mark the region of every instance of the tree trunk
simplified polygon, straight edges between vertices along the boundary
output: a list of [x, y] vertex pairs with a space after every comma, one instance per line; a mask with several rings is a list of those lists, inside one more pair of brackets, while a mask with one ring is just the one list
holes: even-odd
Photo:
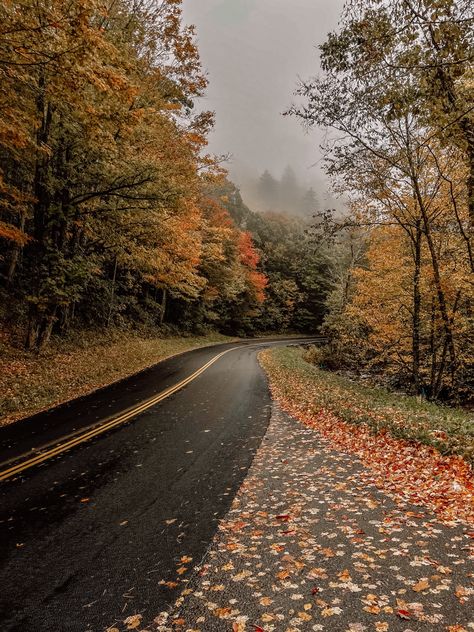
[[44, 347], [50, 337], [55, 318], [56, 307], [48, 296], [43, 296], [43, 278], [48, 265], [45, 261], [48, 243], [48, 216], [50, 204], [50, 194], [47, 181], [50, 159], [49, 155], [42, 150], [48, 143], [53, 114], [51, 106], [45, 102], [45, 82], [44, 71], [42, 71], [38, 81], [37, 112], [40, 123], [37, 133], [37, 151], [33, 187], [35, 199], [33, 211], [34, 239], [29, 246], [29, 257], [33, 264], [32, 273], [32, 293], [36, 295], [38, 302], [47, 303], [40, 311], [37, 304], [32, 304], [30, 308], [29, 320], [25, 345], [27, 349], [34, 349], [38, 350]]
[[430, 333], [430, 349], [431, 361], [430, 384], [430, 397], [434, 399], [435, 397], [436, 370], [437, 366], [437, 356], [436, 333], [436, 306], [435, 299], [433, 296], [432, 301], [431, 310]]
[[441, 390], [442, 386], [444, 372], [446, 361], [447, 352], [448, 346], [448, 342], [446, 338], [444, 340], [439, 366], [437, 368], [437, 374], [434, 387], [433, 399], [437, 399]]
[[[10, 287], [13, 283], [13, 280], [23, 247], [23, 246], [19, 244], [15, 244], [11, 252], [9, 265], [7, 273], [7, 283]], [[26, 219], [24, 213], [22, 213], [20, 218], [19, 229], [24, 232]]]
[[162, 293], [162, 299], [160, 309], [160, 313], [159, 322], [160, 326], [162, 325], [164, 321], [167, 303], [167, 292], [166, 288], [163, 288]]
[[54, 323], [56, 319], [56, 309], [55, 307], [53, 313], [48, 314], [43, 317], [40, 327], [39, 334], [36, 345], [37, 351], [40, 352], [46, 347], [49, 342], [51, 335]]
[[436, 291], [446, 337], [447, 346], [450, 357], [450, 367], [452, 382], [454, 383], [457, 366], [457, 360], [451, 321], [449, 316], [446, 298], [442, 285], [438, 257], [432, 236], [430, 219], [420, 190], [417, 178], [413, 169], [412, 176], [412, 183], [423, 221], [424, 230], [428, 245], [431, 259]]
[[470, 230], [470, 236], [474, 231], [474, 127], [469, 119], [466, 116], [461, 123], [461, 127], [467, 146], [468, 175], [466, 184], [467, 188], [468, 203]]
[[421, 309], [420, 277], [421, 273], [421, 239], [422, 235], [421, 228], [421, 221], [417, 219], [416, 226], [416, 232], [414, 240], [414, 261], [415, 265], [413, 283], [413, 307], [412, 352], [413, 357], [412, 362], [412, 371], [413, 389], [417, 395], [420, 391], [420, 331]]
[[109, 328], [112, 316], [114, 304], [115, 296], [115, 289], [117, 270], [117, 263], [118, 265], [117, 255], [115, 255], [114, 269], [113, 274], [111, 290], [111, 294], [110, 298], [108, 315], [107, 320], [107, 328]]
[[39, 324], [37, 316], [37, 311], [35, 306], [30, 306], [29, 314], [29, 318], [25, 343], [25, 348], [28, 350], [32, 350], [36, 347], [36, 343], [38, 338], [39, 328]]
[[26, 349], [39, 352], [47, 345], [50, 339], [53, 327], [56, 320], [57, 307], [53, 306], [52, 310], [46, 311], [38, 310], [37, 305], [32, 305], [30, 311], [29, 320], [25, 345]]

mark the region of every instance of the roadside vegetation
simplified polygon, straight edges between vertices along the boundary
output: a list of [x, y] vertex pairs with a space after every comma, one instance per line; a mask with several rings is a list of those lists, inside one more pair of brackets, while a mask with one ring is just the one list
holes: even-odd
[[[321, 323], [329, 285], [327, 251], [315, 256], [304, 219], [278, 213], [270, 206], [261, 214], [249, 209], [221, 166], [221, 158], [206, 153], [207, 138], [214, 125], [214, 113], [199, 111], [194, 102], [205, 94], [207, 78], [200, 61], [194, 28], [183, 23], [181, 0], [152, 0], [141, 3], [115, 2], [107, 7], [96, 0], [82, 0], [69, 4], [54, 0], [50, 3], [16, 1], [0, 4], [1, 106], [0, 129], [0, 325], [1, 413], [4, 423], [115, 380], [178, 351], [221, 338], [219, 334], [233, 336], [312, 331]], [[306, 193], [298, 188], [293, 197], [297, 200]], [[305, 208], [316, 198], [310, 193]]]
[[324, 330], [329, 339], [327, 363], [380, 376], [387, 385], [434, 400], [466, 403], [474, 398], [474, 281], [474, 94], [473, 87], [474, 13], [472, 0], [395, 0], [391, 2], [365, 0], [347, 2], [338, 27], [320, 47], [320, 71], [299, 85], [299, 104], [289, 111], [309, 127], [318, 126], [328, 129], [324, 163], [336, 189], [347, 197], [348, 213], [343, 216], [330, 210], [322, 211], [313, 232], [315, 243], [333, 243], [335, 272]]
[[30, 415], [101, 387], [139, 371], [168, 357], [194, 348], [233, 340], [219, 334], [211, 334], [204, 336], [157, 337], [156, 332], [146, 330], [136, 331], [110, 330], [106, 334], [95, 331], [85, 332], [68, 338], [55, 339], [41, 355], [32, 355], [26, 351], [20, 352], [16, 345], [12, 345], [5, 333], [0, 337], [0, 425], [4, 425], [22, 417]]
[[305, 360], [314, 358], [313, 352], [304, 351], [300, 348], [279, 348], [261, 353], [262, 362], [270, 377], [271, 383], [276, 385], [277, 396], [305, 414], [316, 415], [324, 411], [349, 424], [365, 425], [372, 434], [388, 433], [396, 439], [418, 442], [434, 448], [444, 455], [459, 455], [470, 463], [474, 463], [474, 416], [461, 409], [438, 405], [414, 396], [400, 395], [381, 388], [368, 387], [330, 371], [323, 370]]
[[[319, 207], [318, 192], [303, 187], [289, 167], [278, 182], [267, 170], [256, 184], [256, 212], [248, 207], [222, 167], [222, 158], [205, 153], [214, 113], [198, 111], [209, 81], [201, 63], [194, 28], [183, 23], [182, 0], [147, 0], [143, 3], [115, 2], [105, 9], [99, 0], [36, 2], [15, 0], [0, 5], [0, 81], [0, 323], [5, 336], [3, 359], [9, 381], [23, 389], [24, 366], [49, 368], [45, 358], [85, 352], [95, 331], [98, 345], [122, 336], [125, 347], [144, 332], [159, 346], [164, 329], [178, 336], [198, 336], [213, 331], [232, 336], [293, 332], [326, 334], [325, 367], [369, 375], [388, 388], [455, 406], [474, 403], [474, 102], [473, 98], [474, 18], [471, 0], [420, 0], [417, 8], [409, 1], [349, 0], [336, 30], [320, 47], [320, 70], [298, 87], [298, 104], [288, 111], [306, 125], [330, 130], [323, 158], [335, 192], [344, 196], [346, 213]], [[444, 450], [461, 451], [451, 430], [432, 427], [421, 421], [411, 431]], [[7, 388], [13, 411], [31, 396]], [[383, 413], [386, 424], [399, 434], [405, 431]], [[33, 398], [54, 402], [56, 395]]]

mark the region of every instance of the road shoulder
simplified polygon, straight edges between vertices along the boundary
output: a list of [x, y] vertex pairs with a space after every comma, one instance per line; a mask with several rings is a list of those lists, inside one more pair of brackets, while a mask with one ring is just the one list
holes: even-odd
[[432, 629], [462, 632], [474, 629], [474, 621], [470, 618], [469, 601], [472, 597], [473, 567], [468, 558], [470, 540], [468, 526], [444, 526], [428, 511], [389, 497], [367, 482], [364, 466], [352, 456], [335, 450], [311, 428], [306, 427], [284, 413], [275, 403], [269, 428], [247, 477], [205, 558], [196, 570], [175, 610], [168, 616], [163, 614], [155, 620], [155, 629], [212, 632], [257, 630], [271, 631], [326, 630], [360, 632], [366, 630], [403, 632]]

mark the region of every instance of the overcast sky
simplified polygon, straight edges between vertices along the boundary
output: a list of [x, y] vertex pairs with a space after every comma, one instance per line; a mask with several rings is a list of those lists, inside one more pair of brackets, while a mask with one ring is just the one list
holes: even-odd
[[306, 134], [297, 120], [280, 115], [292, 102], [298, 76], [305, 77], [317, 74], [319, 69], [317, 47], [325, 39], [328, 32], [336, 28], [344, 0], [184, 0], [184, 20], [196, 26], [200, 55], [210, 81], [206, 98], [198, 105], [216, 112], [216, 126], [210, 140], [210, 148], [215, 154], [232, 153], [232, 161], [228, 166], [234, 180], [245, 189], [245, 175], [259, 175], [266, 167], [278, 178], [288, 163], [293, 167], [301, 180], [310, 183], [318, 179], [319, 168], [312, 166], [320, 160], [318, 145], [320, 133]]

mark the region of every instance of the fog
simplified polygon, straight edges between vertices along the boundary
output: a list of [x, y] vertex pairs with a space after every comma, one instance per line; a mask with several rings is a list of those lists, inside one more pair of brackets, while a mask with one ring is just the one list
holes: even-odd
[[253, 206], [262, 205], [255, 193], [258, 179], [266, 169], [279, 181], [288, 165], [292, 168], [302, 189], [313, 187], [322, 206], [335, 205], [326, 192], [327, 183], [321, 169], [321, 155], [318, 148], [324, 133], [323, 129], [306, 133], [296, 119], [281, 115], [295, 100], [294, 93], [299, 77], [305, 78], [319, 73], [317, 45], [324, 41], [328, 32], [336, 28], [344, 0], [184, 0], [184, 18], [186, 23], [195, 24], [202, 63], [208, 74], [209, 84], [206, 96], [196, 105], [200, 108], [213, 110], [216, 114], [216, 127], [210, 138], [209, 148], [214, 154], [231, 154], [230, 162], [226, 165], [234, 182], [241, 187], [245, 200]]

